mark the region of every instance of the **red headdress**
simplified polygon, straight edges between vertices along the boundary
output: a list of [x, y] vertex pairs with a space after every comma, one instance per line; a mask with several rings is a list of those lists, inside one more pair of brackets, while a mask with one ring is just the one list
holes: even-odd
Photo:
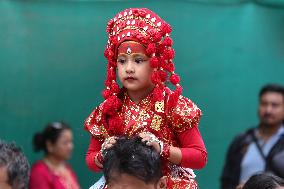
[[104, 112], [111, 115], [121, 107], [121, 103], [117, 96], [121, 90], [116, 81], [116, 58], [117, 50], [120, 44], [125, 41], [135, 41], [143, 44], [146, 48], [147, 55], [150, 57], [150, 64], [154, 71], [152, 75], [152, 81], [156, 86], [154, 90], [154, 100], [157, 101], [161, 100], [164, 83], [167, 79], [169, 74], [169, 79], [172, 84], [176, 86], [176, 90], [171, 94], [168, 102], [168, 106], [174, 107], [182, 90], [180, 83], [180, 79], [178, 75], [174, 73], [174, 65], [172, 60], [174, 57], [174, 51], [172, 47], [173, 42], [170, 35], [172, 29], [170, 25], [163, 20], [156, 14], [148, 9], [144, 8], [129, 8], [119, 13], [112, 19], [108, 22], [106, 31], [109, 35], [107, 45], [105, 51], [105, 56], [108, 60], [107, 71], [107, 77], [105, 82], [106, 88], [103, 92], [103, 95], [106, 100], [105, 110]]

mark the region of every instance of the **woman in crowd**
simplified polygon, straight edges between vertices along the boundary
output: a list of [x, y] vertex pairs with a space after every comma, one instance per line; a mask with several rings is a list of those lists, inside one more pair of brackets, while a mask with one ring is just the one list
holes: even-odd
[[37, 161], [32, 167], [31, 171], [30, 180], [30, 189], [80, 189], [80, 187], [75, 174], [71, 167], [65, 162], [70, 158], [73, 148], [73, 138], [71, 128], [66, 124], [62, 122], [54, 122], [47, 125], [45, 129], [41, 132], [34, 135], [33, 142], [35, 152], [43, 150], [45, 154], [42, 160]]

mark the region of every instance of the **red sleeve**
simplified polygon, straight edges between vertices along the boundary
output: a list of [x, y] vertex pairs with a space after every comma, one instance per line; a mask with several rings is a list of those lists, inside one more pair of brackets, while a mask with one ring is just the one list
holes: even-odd
[[49, 174], [47, 169], [43, 166], [41, 162], [36, 162], [38, 163], [35, 163], [31, 170], [29, 185], [29, 189], [51, 189], [49, 188], [53, 186], [50, 185], [51, 181], [51, 176]]
[[207, 154], [205, 146], [202, 138], [200, 133], [198, 129], [199, 128], [195, 126], [183, 132], [179, 133], [177, 133], [178, 138], [181, 148], [182, 158], [181, 162], [181, 166], [190, 168], [195, 169], [200, 169], [204, 167], [207, 162]]
[[90, 142], [86, 156], [86, 163], [89, 169], [90, 169], [96, 172], [100, 172], [102, 169], [98, 167], [95, 163], [95, 158], [96, 154], [100, 151], [101, 147], [101, 145], [102, 143], [97, 139], [93, 137], [91, 137]]

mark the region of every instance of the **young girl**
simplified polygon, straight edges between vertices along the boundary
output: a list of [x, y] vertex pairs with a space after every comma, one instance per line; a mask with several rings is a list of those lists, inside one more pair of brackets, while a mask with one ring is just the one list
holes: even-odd
[[[171, 29], [170, 25], [163, 20], [156, 14], [148, 9], [142, 8], [130, 8], [119, 13], [107, 23], [107, 31], [109, 36], [105, 52], [105, 56], [108, 60], [107, 71], [107, 77], [105, 82], [106, 88], [103, 92], [105, 101], [98, 106], [85, 121], [85, 129], [92, 135], [88, 151], [86, 157], [86, 161], [89, 168], [95, 171], [101, 171], [103, 164], [103, 156], [102, 152], [116, 142], [116, 136], [126, 135], [131, 136], [139, 135], [146, 144], [153, 147], [160, 153], [163, 164], [163, 174], [168, 177], [168, 188], [185, 188], [196, 189], [197, 185], [194, 179], [195, 175], [191, 169], [200, 169], [204, 167], [207, 161], [207, 153], [202, 138], [198, 129], [198, 125], [201, 114], [200, 109], [189, 99], [181, 96], [180, 78], [174, 71], [174, 65], [172, 60], [174, 57], [173, 43], [170, 37]], [[172, 91], [164, 85], [168, 80], [176, 87], [175, 91]], [[122, 85], [121, 89], [116, 81], [117, 75]]]

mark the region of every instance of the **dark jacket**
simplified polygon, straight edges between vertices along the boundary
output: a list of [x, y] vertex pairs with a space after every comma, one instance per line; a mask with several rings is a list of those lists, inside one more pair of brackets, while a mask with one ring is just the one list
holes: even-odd
[[[221, 189], [234, 189], [239, 183], [241, 168], [241, 163], [249, 145], [253, 140], [252, 134], [256, 128], [252, 128], [234, 138], [228, 149], [226, 157], [225, 163], [221, 177]], [[283, 134], [272, 148], [266, 158], [266, 166], [265, 170], [268, 172], [271, 172], [283, 178], [284, 178], [284, 160], [279, 162], [274, 161], [275, 157], [280, 159], [284, 156], [284, 136]], [[281, 158], [276, 157], [280, 154]], [[279, 165], [280, 162], [283, 165]]]

